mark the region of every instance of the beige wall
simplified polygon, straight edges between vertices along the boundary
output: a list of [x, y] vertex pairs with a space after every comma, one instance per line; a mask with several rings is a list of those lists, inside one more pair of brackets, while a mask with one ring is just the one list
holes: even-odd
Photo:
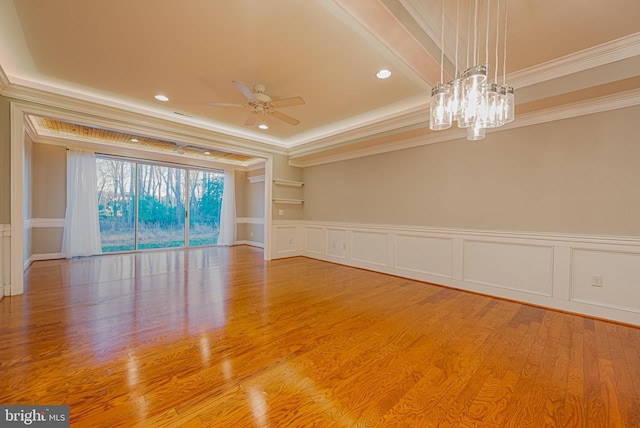
[[264, 224], [239, 223], [237, 229], [237, 235], [236, 237], [237, 241], [248, 241], [254, 243], [264, 244]]
[[64, 218], [66, 206], [66, 147], [35, 143], [33, 146], [33, 160], [32, 183], [33, 187], [32, 202], [32, 218]]
[[303, 172], [304, 188], [304, 220], [312, 220], [501, 230], [632, 236], [640, 236], [640, 147], [636, 124], [640, 116], [640, 106], [617, 110], [488, 134], [486, 139], [478, 142], [458, 140], [362, 158], [305, 168]]
[[8, 98], [0, 96], [0, 224], [10, 224], [10, 189], [11, 173], [10, 156], [11, 136], [10, 125], [11, 121], [10, 112], [10, 104]]
[[247, 172], [245, 180], [246, 189], [245, 198], [245, 212], [243, 217], [258, 218], [264, 218], [265, 216], [264, 204], [265, 186], [265, 181], [250, 183], [248, 178], [265, 174], [264, 168], [259, 170], [256, 170]]
[[52, 228], [49, 227], [45, 228], [32, 228], [31, 235], [32, 242], [31, 249], [32, 255], [47, 254], [57, 254], [61, 253], [62, 242], [64, 229], [63, 227], [58, 227]]
[[235, 171], [234, 175], [235, 179], [234, 185], [235, 187], [235, 194], [236, 216], [239, 217], [243, 217], [246, 210], [245, 203], [245, 194], [247, 190], [245, 182], [246, 182], [246, 172], [242, 171]]
[[[30, 189], [25, 198], [29, 199], [30, 213], [25, 217], [36, 219], [64, 219], [66, 206], [66, 147], [33, 143], [32, 149], [27, 151], [27, 156], [29, 167], [29, 175]], [[34, 222], [27, 240], [30, 250], [29, 256], [41, 254], [56, 254], [61, 252], [63, 227], [40, 227]]]
[[[264, 219], [264, 205], [265, 181], [251, 183], [247, 177], [262, 175], [265, 173], [264, 169], [259, 169], [246, 172], [240, 171], [236, 171], [235, 175], [236, 179], [235, 183], [236, 187], [236, 216], [239, 218]], [[264, 243], [264, 225], [260, 224], [243, 223], [239, 223], [237, 227], [237, 234], [236, 239], [239, 241], [249, 241], [259, 243]]]

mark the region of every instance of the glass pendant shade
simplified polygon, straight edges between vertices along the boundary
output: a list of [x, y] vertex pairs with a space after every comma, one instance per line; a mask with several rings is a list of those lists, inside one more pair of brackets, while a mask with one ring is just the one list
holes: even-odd
[[467, 128], [467, 140], [473, 141], [480, 140], [485, 138], [485, 130], [478, 121]]
[[449, 95], [448, 86], [440, 84], [437, 84], [432, 90], [430, 104], [430, 130], [441, 130], [448, 129], [451, 125], [452, 121], [452, 117], [449, 102]]
[[503, 122], [500, 112], [500, 96], [498, 88], [494, 82], [486, 86], [486, 95], [485, 114], [483, 118], [484, 128], [493, 128], [501, 126]]
[[484, 108], [486, 97], [486, 85], [480, 83], [482, 79], [482, 76], [476, 76], [469, 80], [472, 84], [468, 85], [465, 84], [463, 79], [463, 93], [462, 110], [458, 120], [458, 127], [465, 128], [470, 126], [479, 118], [482, 120], [481, 116]]
[[487, 67], [484, 65], [480, 65], [471, 67], [464, 71], [462, 78], [462, 83], [466, 91], [467, 90], [472, 87], [478, 87], [485, 83], [487, 78]]
[[515, 118], [515, 107], [514, 90], [512, 86], [503, 87], [505, 94], [504, 110], [504, 114], [503, 119], [504, 119], [504, 123], [508, 123], [512, 122]]
[[452, 116], [452, 120], [458, 120], [461, 116], [463, 105], [463, 88], [461, 79], [456, 79], [448, 84], [449, 88], [449, 100], [450, 108]]

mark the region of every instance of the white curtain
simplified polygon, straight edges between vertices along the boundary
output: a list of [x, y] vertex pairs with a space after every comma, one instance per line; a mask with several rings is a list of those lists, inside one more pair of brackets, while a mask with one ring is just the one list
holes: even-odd
[[99, 225], [97, 193], [96, 158], [94, 153], [70, 148], [67, 153], [67, 197], [65, 221], [62, 250], [68, 258], [101, 254], [101, 246]]
[[233, 245], [235, 242], [236, 215], [235, 204], [235, 176], [234, 171], [225, 171], [224, 178], [224, 183], [222, 199], [220, 226], [219, 235], [217, 243], [219, 245]]

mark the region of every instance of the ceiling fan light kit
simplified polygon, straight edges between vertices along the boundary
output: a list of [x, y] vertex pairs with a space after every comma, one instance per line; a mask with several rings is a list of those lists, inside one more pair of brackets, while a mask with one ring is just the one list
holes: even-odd
[[[258, 115], [269, 115], [290, 125], [294, 126], [298, 125], [300, 121], [277, 110], [279, 108], [304, 105], [305, 101], [301, 96], [278, 99], [273, 99], [265, 93], [267, 88], [264, 85], [256, 84], [253, 92], [242, 82], [238, 81], [232, 81], [235, 87], [247, 98], [249, 107], [253, 109], [245, 121], [244, 126], [252, 126], [256, 123]], [[237, 104], [209, 102], [208, 105], [223, 107], [242, 107], [243, 105]], [[261, 124], [260, 129], [268, 129], [267, 124]]]
[[[442, 4], [441, 58], [440, 62], [441, 70], [440, 81], [432, 88], [430, 103], [430, 130], [442, 130], [450, 128], [455, 120], [459, 128], [467, 128], [467, 140], [479, 140], [484, 138], [486, 129], [500, 127], [515, 120], [514, 111], [515, 103], [513, 87], [506, 84], [507, 26], [507, 0], [504, 1], [503, 25], [503, 75], [502, 84], [498, 85], [498, 71], [499, 65], [498, 56], [500, 36], [500, 25], [501, 9], [499, 0], [495, 9], [495, 45], [494, 78], [491, 83], [488, 78], [489, 60], [489, 47], [491, 15], [491, 0], [469, 0], [468, 17], [467, 69], [458, 73], [458, 42], [459, 36], [458, 25], [460, 0], [457, 0], [456, 19], [455, 79], [444, 84], [444, 42], [445, 0]], [[485, 40], [485, 64], [478, 65], [478, 13], [479, 3], [486, 3]], [[475, 65], [469, 66], [469, 60], [471, 40], [471, 1], [474, 7], [473, 20], [473, 53], [472, 58]]]

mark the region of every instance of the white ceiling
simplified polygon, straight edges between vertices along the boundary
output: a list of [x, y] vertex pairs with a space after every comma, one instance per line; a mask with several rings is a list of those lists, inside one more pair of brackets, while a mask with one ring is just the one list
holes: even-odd
[[[337, 151], [400, 139], [429, 135], [427, 118], [428, 92], [439, 77], [441, 0], [191, 0], [114, 0], [106, 1], [46, 0], [0, 0], [0, 65], [5, 76], [0, 81], [1, 93], [17, 98], [36, 93], [62, 95], [72, 100], [90, 101], [210, 130], [222, 135], [289, 150], [292, 157], [311, 157], [322, 151]], [[640, 87], [640, 2], [636, 0], [513, 0], [509, 1], [507, 81], [517, 88], [518, 114], [533, 114], [626, 92], [635, 95]], [[246, 99], [231, 82], [240, 80], [250, 87], [262, 83], [272, 98], [303, 97], [306, 104], [278, 109], [301, 122], [293, 127], [272, 117], [263, 118], [270, 128], [266, 131], [242, 125], [250, 112]], [[455, 44], [456, 5], [460, 7], [460, 68], [464, 68], [468, 0], [446, 0], [445, 49], [449, 58], [446, 71], [452, 73]], [[378, 80], [374, 74], [383, 67], [393, 71], [390, 79]], [[245, 107], [209, 106], [206, 102], [241, 104]], [[158, 92], [171, 99], [165, 104], [152, 98]], [[491, 66], [494, 55], [492, 41], [489, 54]], [[489, 1], [480, 0], [481, 9]]]

